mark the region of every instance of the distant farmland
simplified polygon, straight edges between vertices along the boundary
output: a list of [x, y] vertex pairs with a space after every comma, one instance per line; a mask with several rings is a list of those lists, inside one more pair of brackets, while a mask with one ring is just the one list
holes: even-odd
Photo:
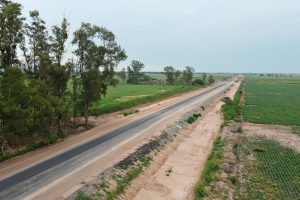
[[276, 124], [296, 126], [300, 126], [300, 77], [248, 77], [244, 83], [245, 95], [245, 105], [243, 106], [243, 110], [244, 120], [248, 122], [256, 123], [269, 124]]
[[132, 107], [144, 103], [148, 103], [157, 100], [176, 95], [177, 94], [197, 89], [198, 87], [190, 85], [147, 85], [141, 84], [137, 85], [125, 84], [119, 84], [115, 87], [109, 87], [108, 91], [106, 96], [98, 102], [94, 103], [91, 108], [91, 115], [98, 115], [113, 112]]

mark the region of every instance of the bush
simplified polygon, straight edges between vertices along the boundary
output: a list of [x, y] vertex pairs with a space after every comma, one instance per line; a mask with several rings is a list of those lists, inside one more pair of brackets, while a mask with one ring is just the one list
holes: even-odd
[[201, 79], [197, 79], [193, 81], [192, 84], [195, 85], [205, 85], [204, 81]]
[[75, 200], [91, 200], [93, 199], [84, 193], [85, 192], [79, 191], [76, 197], [75, 196]]
[[197, 119], [193, 116], [192, 116], [188, 117], [189, 118], [185, 121], [190, 124], [191, 124], [195, 122], [196, 120]]

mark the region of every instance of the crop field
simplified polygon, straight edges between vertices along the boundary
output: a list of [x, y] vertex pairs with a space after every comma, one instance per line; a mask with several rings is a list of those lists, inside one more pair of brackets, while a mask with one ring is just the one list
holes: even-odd
[[295, 126], [300, 126], [300, 77], [247, 77], [244, 84], [245, 95], [245, 99], [243, 109], [244, 120], [248, 122], [256, 123], [269, 124], [277, 124]]
[[276, 141], [257, 136], [252, 136], [250, 137], [244, 137], [238, 147], [239, 168], [238, 173], [238, 184], [237, 188], [236, 199], [288, 199], [290, 200], [299, 199], [300, 195], [300, 154], [290, 148], [282, 146]]
[[109, 87], [107, 94], [104, 98], [97, 102], [92, 105], [91, 110], [91, 115], [98, 115], [112, 112], [120, 110], [129, 108], [143, 103], [147, 103], [153, 101], [161, 99], [181, 93], [194, 90], [199, 88], [195, 86], [173, 85], [141, 85], [119, 84], [115, 87]]

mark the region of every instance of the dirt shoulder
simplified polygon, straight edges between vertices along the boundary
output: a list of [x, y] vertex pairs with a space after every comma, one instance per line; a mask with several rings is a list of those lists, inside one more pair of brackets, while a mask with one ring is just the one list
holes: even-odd
[[[212, 148], [213, 143], [219, 131], [220, 126], [223, 122], [222, 114], [220, 110], [222, 103], [218, 102], [212, 109], [207, 112], [204, 117], [197, 122], [196, 126], [193, 126], [192, 130], [185, 130], [190, 133], [184, 133], [189, 136], [182, 138], [182, 141], [177, 146], [173, 146], [174, 150], [166, 159], [154, 158], [154, 167], [150, 167], [136, 182], [132, 184], [121, 198], [122, 199], [192, 199], [193, 195], [193, 189], [199, 178], [204, 166], [206, 160]], [[232, 98], [238, 88], [239, 84], [237, 84], [225, 95]], [[158, 168], [154, 173], [153, 168]]]

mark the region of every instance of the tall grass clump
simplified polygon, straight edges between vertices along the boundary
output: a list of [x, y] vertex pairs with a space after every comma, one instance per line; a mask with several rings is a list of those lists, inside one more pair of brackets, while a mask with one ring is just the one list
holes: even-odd
[[208, 158], [208, 159], [205, 164], [205, 166], [200, 179], [196, 186], [194, 191], [196, 200], [200, 200], [209, 195], [209, 189], [208, 187], [210, 184], [214, 179], [214, 174], [219, 170], [221, 162], [222, 162], [223, 155], [224, 149], [223, 151], [224, 144], [223, 140], [219, 136], [214, 143], [212, 151]]
[[233, 100], [232, 101], [229, 97], [225, 97], [223, 98], [223, 102], [225, 103], [222, 107], [222, 111], [224, 116], [224, 120], [225, 122], [234, 121], [239, 122], [240, 120], [241, 109], [240, 100], [242, 96], [242, 84], [236, 93]]

